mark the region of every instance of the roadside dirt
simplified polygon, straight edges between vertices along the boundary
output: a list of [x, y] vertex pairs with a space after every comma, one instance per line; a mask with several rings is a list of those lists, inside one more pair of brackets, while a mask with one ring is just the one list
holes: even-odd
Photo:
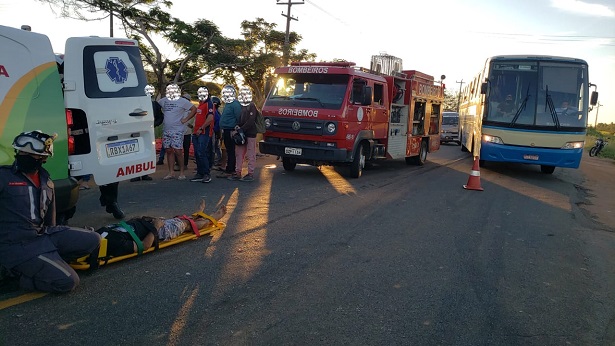
[[586, 156], [582, 159], [580, 168], [583, 180], [581, 184], [587, 195], [588, 202], [581, 206], [582, 209], [586, 210], [591, 218], [608, 227], [611, 231], [615, 232], [615, 160]]

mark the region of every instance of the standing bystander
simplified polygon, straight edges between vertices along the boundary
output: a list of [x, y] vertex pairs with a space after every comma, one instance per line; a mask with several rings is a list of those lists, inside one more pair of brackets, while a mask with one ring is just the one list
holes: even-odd
[[225, 170], [216, 177], [223, 178], [227, 178], [232, 177], [236, 170], [235, 144], [232, 138], [232, 134], [241, 116], [241, 104], [236, 99], [236, 91], [234, 87], [230, 85], [226, 85], [222, 90], [222, 100], [225, 104], [225, 106], [220, 119], [220, 127], [222, 131], [224, 144], [227, 155], [227, 161]]
[[[183, 141], [186, 121], [196, 113], [196, 108], [191, 102], [180, 96], [182, 92], [176, 84], [170, 84], [166, 90], [166, 96], [158, 101], [163, 110], [164, 116], [162, 142], [166, 152], [167, 160], [168, 173], [163, 180], [174, 179], [174, 173], [173, 168], [177, 157], [180, 170], [180, 174], [177, 180], [185, 180], [183, 156]], [[184, 116], [187, 112], [188, 116]]]

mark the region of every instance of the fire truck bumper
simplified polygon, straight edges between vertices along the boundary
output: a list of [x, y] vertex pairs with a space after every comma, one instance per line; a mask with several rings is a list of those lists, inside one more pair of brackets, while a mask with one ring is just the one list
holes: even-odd
[[259, 144], [259, 149], [261, 153], [291, 158], [299, 162], [304, 162], [308, 163], [313, 162], [349, 162], [348, 151], [344, 149], [326, 147], [298, 145], [287, 143], [274, 143], [261, 141]]

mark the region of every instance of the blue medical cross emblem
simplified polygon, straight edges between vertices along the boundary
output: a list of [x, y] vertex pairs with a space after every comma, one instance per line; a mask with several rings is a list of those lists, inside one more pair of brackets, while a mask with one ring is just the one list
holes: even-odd
[[106, 73], [110, 80], [117, 84], [122, 84], [127, 81], [128, 74], [128, 70], [126, 64], [120, 58], [116, 57], [111, 57], [107, 59], [105, 66]]

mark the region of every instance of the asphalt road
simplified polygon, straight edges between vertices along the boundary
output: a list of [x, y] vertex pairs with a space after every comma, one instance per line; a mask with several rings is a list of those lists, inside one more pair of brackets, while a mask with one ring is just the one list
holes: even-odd
[[[417, 345], [610, 345], [615, 343], [614, 302], [615, 273], [612, 268], [615, 241], [613, 225], [587, 206], [601, 204], [595, 192], [601, 183], [585, 176], [583, 170], [558, 170], [552, 175], [542, 175], [537, 167], [491, 164], [481, 170], [482, 192], [464, 190], [472, 164], [471, 158], [452, 144], [431, 155], [423, 167], [407, 166], [401, 161], [383, 163], [366, 172], [360, 179], [346, 180], [344, 170], [298, 166], [294, 172], [285, 172], [273, 156], [258, 159], [257, 181], [250, 183], [215, 179], [209, 184], [162, 180], [163, 171], [157, 172], [153, 182], [122, 183], [120, 201], [128, 216], [147, 215], [171, 216], [190, 212], [201, 197], [207, 199], [209, 212], [218, 202], [227, 203], [226, 229], [209, 237], [174, 246], [149, 255], [104, 267], [90, 275], [83, 275], [81, 284], [73, 294], [36, 296], [22, 292], [0, 295], [0, 304], [19, 298], [19, 303], [0, 310], [0, 344], [41, 345]], [[84, 192], [73, 225], [101, 226], [114, 221], [97, 203], [97, 191]]]

